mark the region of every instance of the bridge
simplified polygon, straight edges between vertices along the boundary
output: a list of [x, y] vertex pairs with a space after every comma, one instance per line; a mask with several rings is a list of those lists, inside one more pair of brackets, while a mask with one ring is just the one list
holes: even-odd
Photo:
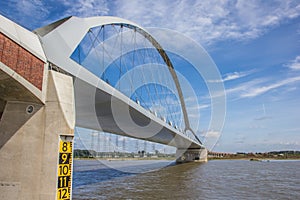
[[115, 17], [98, 17], [86, 18], [68, 17], [31, 32], [0, 15], [0, 158], [1, 162], [0, 173], [0, 200], [8, 197], [12, 199], [71, 199], [73, 138], [75, 126], [112, 133], [168, 145], [176, 147], [177, 162], [200, 161], [207, 161], [207, 151], [191, 126], [182, 87], [169, 55], [152, 35], [140, 26], [127, 20]]

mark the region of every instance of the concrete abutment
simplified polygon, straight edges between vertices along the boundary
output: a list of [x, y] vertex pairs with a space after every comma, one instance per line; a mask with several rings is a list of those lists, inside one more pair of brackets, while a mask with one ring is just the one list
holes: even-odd
[[66, 187], [68, 190], [66, 194], [70, 198], [71, 193], [72, 161], [72, 142], [75, 124], [75, 113], [74, 94], [72, 77], [52, 71], [48, 71], [48, 77], [45, 103], [28, 100], [5, 100], [1, 99], [0, 104], [1, 119], [0, 124], [0, 158], [1, 162], [0, 169], [0, 199], [22, 199], [26, 200], [43, 199], [58, 199], [59, 188], [64, 188], [64, 183], [58, 184], [60, 175], [59, 168], [64, 163], [60, 163], [61, 154], [61, 140], [68, 142], [69, 148], [67, 154], [69, 154], [68, 167], [68, 172], [66, 176], [70, 177], [70, 182], [66, 183]]

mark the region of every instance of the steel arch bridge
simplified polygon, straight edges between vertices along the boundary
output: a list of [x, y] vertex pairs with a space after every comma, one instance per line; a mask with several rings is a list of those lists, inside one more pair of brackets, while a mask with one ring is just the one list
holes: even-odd
[[[130, 21], [115, 17], [99, 17], [85, 18], [69, 17], [34, 31], [40, 36], [47, 58], [51, 64], [52, 68], [71, 74], [74, 78], [75, 89], [76, 121], [77, 126], [148, 140], [181, 148], [202, 148], [203, 145], [191, 127], [181, 86], [171, 60], [163, 48], [145, 29]], [[167, 108], [168, 113], [160, 113], [161, 107], [170, 107], [167, 101], [157, 109], [153, 108], [159, 98], [168, 92], [166, 99], [173, 95], [173, 99], [176, 103], [177, 109]], [[168, 75], [156, 79], [144, 77], [147, 72], [142, 71], [146, 68], [156, 68], [153, 73], [158, 73], [157, 68], [168, 70]], [[145, 78], [143, 83], [135, 83], [141, 86], [134, 91], [128, 92], [128, 88], [135, 87], [133, 72], [140, 74]], [[172, 120], [172, 115], [178, 112], [178, 106], [181, 110], [177, 121]], [[167, 85], [160, 79], [169, 79], [168, 86], [160, 86], [160, 93], [157, 85]], [[149, 92], [147, 97], [137, 92], [143, 90]], [[123, 106], [124, 110], [122, 115], [126, 120], [119, 118]], [[133, 122], [126, 121], [128, 116], [132, 117]], [[126, 110], [126, 105], [130, 111], [129, 116]], [[135, 65], [143, 69], [135, 70]], [[141, 58], [145, 61], [135, 61]], [[152, 90], [157, 95], [150, 94]], [[124, 90], [120, 89], [123, 83]], [[126, 81], [122, 76], [127, 76]], [[136, 130], [140, 133], [132, 133]]]
[[[9, 196], [15, 199], [71, 199], [73, 144], [75, 126], [111, 133], [154, 142], [177, 147], [176, 156], [177, 162], [200, 161], [207, 161], [207, 150], [196, 135], [190, 120], [186, 102], [185, 91], [182, 84], [182, 75], [176, 71], [169, 53], [146, 30], [134, 23], [127, 20], [115, 17], [96, 17], [88, 18], [68, 17], [44, 27], [31, 32], [0, 15], [0, 153], [0, 182], [4, 183], [0, 189], [2, 196]], [[43, 178], [46, 173], [47, 179]]]

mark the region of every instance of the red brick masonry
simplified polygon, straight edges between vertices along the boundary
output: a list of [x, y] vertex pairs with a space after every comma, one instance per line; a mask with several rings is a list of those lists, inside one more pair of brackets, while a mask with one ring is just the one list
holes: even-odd
[[28, 51], [7, 37], [2, 33], [0, 31], [0, 62], [1, 62], [12, 69], [13, 70], [35, 86], [39, 89], [42, 90], [44, 64], [44, 62], [36, 57]]

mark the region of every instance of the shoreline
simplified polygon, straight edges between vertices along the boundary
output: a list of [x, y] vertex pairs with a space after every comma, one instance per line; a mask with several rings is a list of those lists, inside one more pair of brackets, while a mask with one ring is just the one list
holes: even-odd
[[158, 158], [74, 158], [74, 160], [100, 160], [115, 161], [126, 161], [137, 160], [135, 161], [142, 160], [174, 160], [177, 158], [173, 157], [162, 157]]
[[280, 160], [300, 160], [300, 158], [260, 158], [254, 157], [250, 157], [248, 158], [208, 158], [208, 160], [242, 160], [257, 161], [265, 161]]
[[[167, 160], [171, 161], [174, 160], [175, 162], [176, 158], [174, 157], [162, 157], [160, 158], [74, 158], [74, 160], [96, 160], [115, 161], [140, 161], [151, 160], [155, 161], [160, 160]], [[277, 161], [292, 160], [300, 160], [300, 158], [254, 158], [256, 157], [250, 158], [250, 157], [248, 158], [208, 158], [208, 161], [219, 160], [241, 160], [261, 162]]]

